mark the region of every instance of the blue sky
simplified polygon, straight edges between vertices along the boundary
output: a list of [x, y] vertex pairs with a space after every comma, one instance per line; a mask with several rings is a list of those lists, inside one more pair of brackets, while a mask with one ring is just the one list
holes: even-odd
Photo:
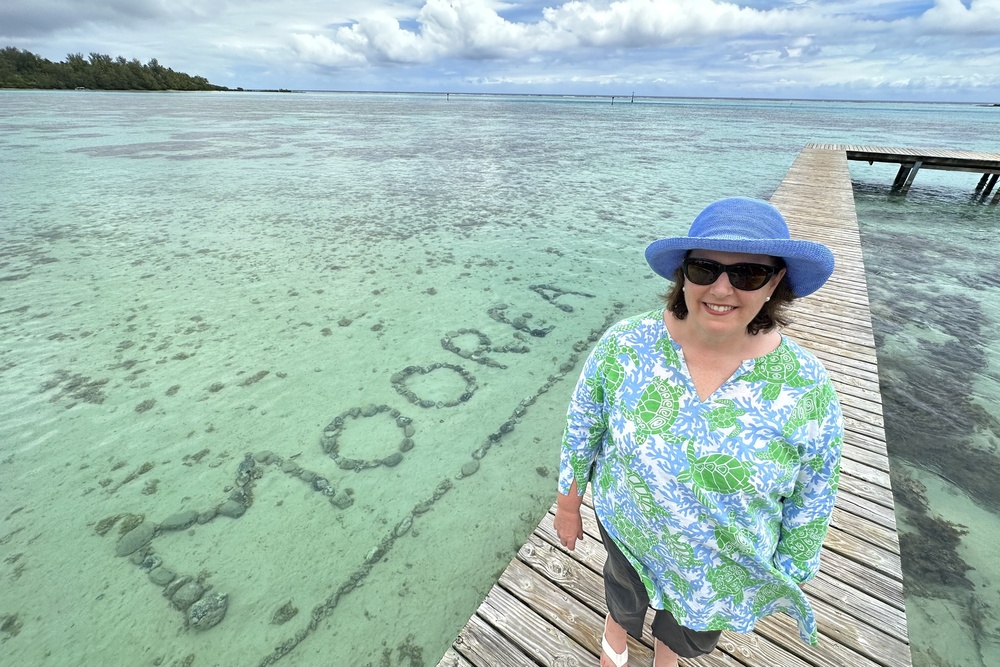
[[938, 0], [872, 2], [867, 0], [753, 0], [741, 3], [712, 0], [170, 0], [4, 0], [0, 5], [0, 46], [15, 46], [58, 62], [70, 53], [96, 53], [148, 60], [231, 87], [318, 90], [362, 90], [558, 94], [858, 99], [1000, 103], [1000, 0]]

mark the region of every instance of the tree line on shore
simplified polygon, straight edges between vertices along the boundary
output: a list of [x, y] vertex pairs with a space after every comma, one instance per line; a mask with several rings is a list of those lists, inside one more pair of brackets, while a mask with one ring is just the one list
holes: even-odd
[[82, 54], [68, 54], [64, 62], [53, 62], [27, 51], [12, 47], [4, 47], [0, 52], [0, 88], [62, 89], [141, 90], [151, 91], [166, 90], [195, 91], [228, 90], [228, 88], [211, 84], [203, 77], [176, 72], [159, 64], [155, 58], [143, 65], [137, 59], [127, 60], [123, 56], [113, 57], [92, 52], [86, 59]]

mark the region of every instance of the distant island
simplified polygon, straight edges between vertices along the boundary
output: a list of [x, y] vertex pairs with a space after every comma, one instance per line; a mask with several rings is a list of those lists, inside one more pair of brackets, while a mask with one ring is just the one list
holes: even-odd
[[203, 77], [176, 72], [159, 64], [155, 58], [143, 65], [137, 59], [127, 60], [120, 55], [116, 58], [92, 52], [86, 59], [82, 54], [69, 54], [64, 62], [54, 63], [30, 52], [13, 47], [5, 47], [0, 52], [0, 88], [39, 89], [69, 89], [160, 91], [168, 90], [185, 91], [222, 91], [228, 88], [211, 84]]

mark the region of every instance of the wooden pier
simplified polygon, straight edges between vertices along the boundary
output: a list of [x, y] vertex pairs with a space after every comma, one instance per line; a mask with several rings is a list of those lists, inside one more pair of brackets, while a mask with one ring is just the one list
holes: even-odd
[[[985, 203], [1000, 180], [1000, 153], [975, 152], [940, 149], [914, 149], [838, 144], [809, 144], [806, 148], [819, 148], [846, 152], [847, 159], [856, 161], [892, 163], [899, 164], [899, 169], [892, 185], [892, 192], [904, 194], [909, 190], [919, 169], [931, 169], [982, 173], [973, 196]], [[990, 204], [1000, 203], [1000, 189], [997, 190]]]
[[[753, 634], [724, 633], [716, 651], [693, 661], [679, 661], [689, 667], [911, 667], [897, 534], [883, 426], [875, 347], [859, 234], [845, 149], [810, 146], [801, 151], [771, 200], [787, 217], [794, 236], [823, 242], [832, 248], [837, 262], [835, 273], [822, 289], [796, 305], [789, 334], [820, 357], [831, 374], [841, 400], [846, 426], [840, 487], [829, 533], [823, 546], [821, 574], [804, 586], [817, 616], [821, 643], [815, 648], [801, 642], [794, 621], [780, 614], [760, 620]], [[592, 511], [583, 507], [586, 537], [572, 553], [564, 549], [553, 531], [551, 509], [443, 657], [438, 667], [598, 666], [605, 609], [601, 572], [605, 555]], [[629, 639], [630, 666], [652, 665], [648, 615], [643, 643]]]

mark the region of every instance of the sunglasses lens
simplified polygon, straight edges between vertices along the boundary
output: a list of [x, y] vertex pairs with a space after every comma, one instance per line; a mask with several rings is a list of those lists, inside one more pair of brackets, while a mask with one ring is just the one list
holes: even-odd
[[763, 265], [743, 263], [727, 267], [727, 271], [734, 288], [742, 290], [751, 291], [759, 289], [767, 283], [773, 273], [771, 268]]
[[710, 285], [719, 277], [725, 268], [722, 264], [710, 260], [687, 258], [683, 264], [685, 276], [693, 283], [697, 285]]
[[694, 284], [703, 286], [713, 284], [724, 270], [727, 274], [731, 284], [734, 288], [745, 291], [753, 291], [762, 288], [775, 273], [775, 267], [760, 264], [748, 263], [740, 263], [727, 266], [713, 260], [698, 258], [686, 258], [682, 264], [686, 278]]

